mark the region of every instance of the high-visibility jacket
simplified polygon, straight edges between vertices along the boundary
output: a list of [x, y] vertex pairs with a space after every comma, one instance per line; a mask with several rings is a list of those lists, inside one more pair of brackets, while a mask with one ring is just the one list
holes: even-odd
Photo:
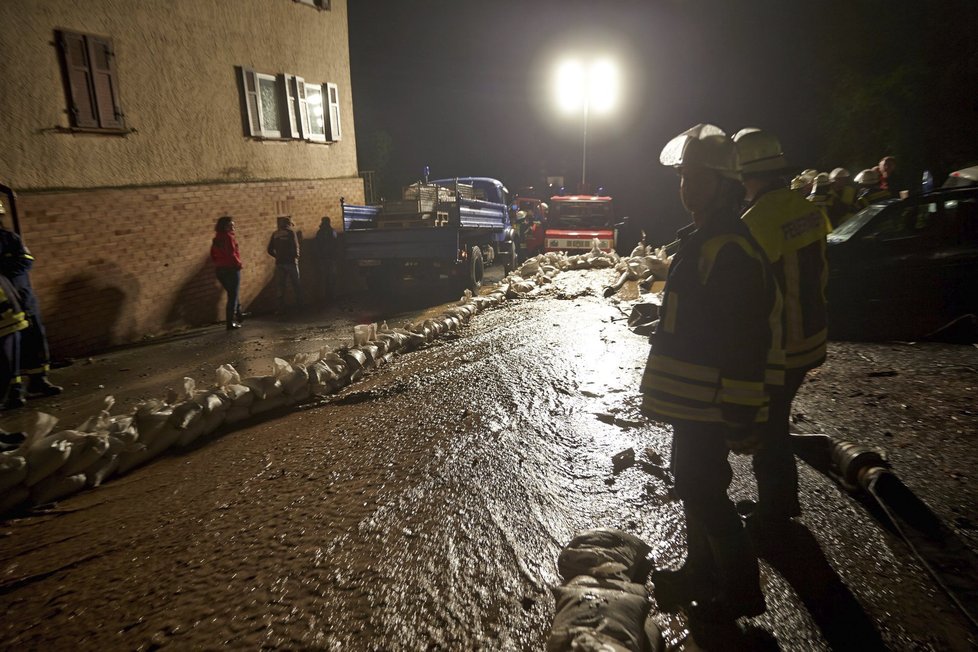
[[17, 291], [5, 276], [0, 276], [0, 338], [25, 329], [29, 325], [19, 300]]
[[829, 218], [833, 228], [838, 226], [861, 209], [857, 202], [857, 188], [849, 182], [841, 187], [841, 190], [833, 187], [830, 192], [834, 196], [828, 214]]
[[707, 225], [697, 231], [692, 225], [680, 231], [680, 246], [670, 265], [659, 320], [641, 384], [643, 413], [666, 422], [714, 422], [740, 426], [767, 421], [769, 397], [767, 385], [784, 383], [783, 351], [780, 346], [780, 298], [764, 254], [735, 214], [720, 224]]
[[826, 357], [827, 339], [826, 289], [828, 278], [828, 269], [826, 253], [826, 236], [832, 230], [826, 214], [817, 206], [786, 188], [775, 188], [760, 195], [744, 214], [742, 219], [764, 251], [772, 267], [783, 297], [782, 330], [787, 369], [810, 369], [820, 365]]

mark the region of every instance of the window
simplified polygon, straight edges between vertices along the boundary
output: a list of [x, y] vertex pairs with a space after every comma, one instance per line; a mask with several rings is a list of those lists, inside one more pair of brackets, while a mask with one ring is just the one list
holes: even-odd
[[296, 2], [307, 5], [319, 8], [321, 10], [326, 11], [330, 10], [330, 0], [293, 0]]
[[62, 68], [71, 126], [77, 128], [125, 131], [124, 115], [119, 102], [118, 77], [115, 64], [115, 53], [110, 38], [66, 31], [55, 31]]
[[337, 85], [332, 83], [320, 84], [307, 83], [302, 77], [291, 75], [271, 75], [244, 68], [238, 68], [246, 135], [261, 138], [273, 138], [298, 139], [320, 142], [333, 142], [341, 140], [340, 111]]

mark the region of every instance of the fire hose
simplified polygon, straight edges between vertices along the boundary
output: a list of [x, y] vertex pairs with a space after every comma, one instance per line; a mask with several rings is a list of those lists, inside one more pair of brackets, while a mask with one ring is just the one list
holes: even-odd
[[978, 629], [978, 556], [922, 501], [906, 486], [892, 470], [883, 451], [859, 444], [838, 440], [823, 434], [800, 435], [791, 434], [792, 446], [796, 455], [817, 470], [829, 476], [851, 493], [865, 492], [877, 503], [895, 529], [927, 571], [974, 627]]

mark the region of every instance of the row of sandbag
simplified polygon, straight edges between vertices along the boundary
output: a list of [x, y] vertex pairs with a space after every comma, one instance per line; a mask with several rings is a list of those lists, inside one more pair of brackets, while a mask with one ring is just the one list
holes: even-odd
[[651, 548], [639, 538], [620, 530], [601, 528], [584, 532], [573, 538], [558, 557], [558, 571], [565, 584], [554, 589], [555, 601], [555, 615], [547, 645], [548, 652], [566, 652], [581, 650], [599, 650], [609, 652], [658, 652], [665, 649], [661, 631], [651, 617], [649, 596], [644, 584], [650, 568], [647, 558]]
[[600, 250], [598, 239], [592, 239], [592, 249], [584, 254], [568, 255], [564, 252], [550, 252], [538, 255], [526, 260], [519, 268], [507, 276], [503, 282], [507, 287], [509, 298], [530, 293], [536, 289], [550, 283], [561, 271], [588, 269], [602, 269], [615, 267], [621, 259], [615, 252], [607, 252]]
[[55, 501], [88, 487], [96, 487], [110, 477], [125, 473], [153, 459], [173, 447], [188, 447], [223, 426], [278, 408], [293, 405], [314, 396], [327, 396], [358, 380], [362, 375], [391, 361], [395, 354], [414, 350], [444, 334], [456, 331], [478, 311], [505, 301], [506, 288], [500, 288], [485, 296], [468, 296], [439, 316], [401, 329], [373, 328], [365, 341], [360, 330], [355, 333], [355, 346], [298, 355], [291, 362], [275, 357], [270, 375], [244, 378], [228, 363], [217, 368], [214, 385], [200, 390], [193, 378], [185, 378], [179, 390], [171, 390], [165, 399], [143, 401], [127, 414], [111, 414], [115, 399], [107, 397], [104, 409], [75, 429], [55, 431], [56, 417], [39, 413], [25, 440], [17, 448], [0, 453], [0, 514], [25, 506], [35, 506]]

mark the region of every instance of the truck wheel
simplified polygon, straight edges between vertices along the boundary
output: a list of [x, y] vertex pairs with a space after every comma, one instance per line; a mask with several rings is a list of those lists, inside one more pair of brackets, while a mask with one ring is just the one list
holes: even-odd
[[482, 252], [479, 247], [473, 246], [470, 251], [469, 262], [469, 275], [467, 279], [466, 287], [475, 292], [481, 287], [483, 278], [484, 269]]

